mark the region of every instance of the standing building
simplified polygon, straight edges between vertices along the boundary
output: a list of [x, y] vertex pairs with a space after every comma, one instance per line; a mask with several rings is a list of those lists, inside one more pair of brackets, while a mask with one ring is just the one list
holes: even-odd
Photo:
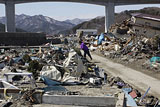
[[97, 29], [78, 29], [76, 30], [77, 34], [81, 32], [83, 32], [84, 37], [86, 35], [97, 35]]
[[132, 18], [131, 19], [133, 22], [133, 29], [136, 34], [145, 35], [149, 37], [151, 37], [155, 35], [160, 34], [160, 16], [156, 16], [145, 14], [139, 13], [135, 13], [137, 14], [132, 14]]

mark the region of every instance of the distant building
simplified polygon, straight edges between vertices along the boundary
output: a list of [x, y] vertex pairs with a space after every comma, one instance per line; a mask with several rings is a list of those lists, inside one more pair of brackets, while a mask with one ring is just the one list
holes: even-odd
[[53, 36], [51, 35], [46, 35], [46, 39], [53, 39]]
[[160, 34], [160, 16], [156, 16], [145, 14], [139, 13], [135, 13], [137, 14], [132, 14], [132, 18], [131, 19], [133, 22], [133, 30], [134, 30], [136, 34], [141, 34], [145, 35], [149, 37], [151, 37], [157, 34]]
[[78, 34], [83, 31], [83, 35], [85, 36], [86, 35], [97, 35], [97, 29], [77, 29], [76, 32]]

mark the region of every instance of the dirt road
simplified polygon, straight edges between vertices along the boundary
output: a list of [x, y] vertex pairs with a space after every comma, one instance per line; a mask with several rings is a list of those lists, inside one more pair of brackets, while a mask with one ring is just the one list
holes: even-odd
[[149, 92], [151, 94], [155, 95], [155, 96], [160, 98], [160, 80], [157, 79], [145, 74], [130, 68], [125, 66], [124, 65], [113, 62], [110, 60], [104, 57], [102, 57], [98, 55], [92, 53], [93, 61], [94, 62], [99, 66], [103, 68], [109, 73], [114, 76], [118, 76], [124, 80], [126, 82], [140, 90], [144, 92], [148, 89], [149, 85], [151, 88]]

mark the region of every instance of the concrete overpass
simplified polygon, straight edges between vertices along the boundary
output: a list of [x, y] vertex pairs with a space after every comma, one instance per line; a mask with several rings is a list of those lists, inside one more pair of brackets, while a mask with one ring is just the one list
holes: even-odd
[[105, 32], [107, 32], [107, 31], [110, 26], [110, 25], [114, 23], [114, 18], [115, 6], [121, 5], [125, 5], [140, 4], [159, 4], [160, 2], [160, 0], [0, 0], [0, 4], [1, 3], [5, 4], [6, 22], [6, 32], [15, 32], [15, 5], [17, 4], [24, 3], [41, 2], [72, 2], [83, 3], [99, 5], [105, 6]]

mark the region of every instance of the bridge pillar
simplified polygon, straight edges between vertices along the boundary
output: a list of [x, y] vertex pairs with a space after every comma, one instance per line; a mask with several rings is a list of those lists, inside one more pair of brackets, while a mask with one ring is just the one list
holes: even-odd
[[5, 31], [8, 32], [15, 32], [16, 28], [15, 30], [15, 5], [14, 1], [6, 1], [5, 4], [5, 12], [6, 18]]
[[108, 3], [105, 7], [105, 32], [107, 32], [109, 28], [114, 22], [114, 19], [115, 15], [114, 17], [115, 8], [114, 3]]

